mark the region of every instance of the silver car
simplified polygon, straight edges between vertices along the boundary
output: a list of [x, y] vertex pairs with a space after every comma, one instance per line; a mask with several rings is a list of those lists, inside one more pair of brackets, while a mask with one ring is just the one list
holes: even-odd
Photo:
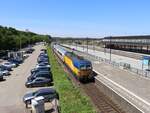
[[0, 68], [0, 73], [4, 74], [3, 75], [3, 76], [7, 76], [11, 74], [10, 73], [9, 71], [2, 68]]

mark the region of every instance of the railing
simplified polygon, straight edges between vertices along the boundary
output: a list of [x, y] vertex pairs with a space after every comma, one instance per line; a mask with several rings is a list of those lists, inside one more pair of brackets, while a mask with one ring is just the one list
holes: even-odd
[[117, 68], [126, 70], [141, 76], [150, 78], [150, 72], [149, 71], [138, 69], [133, 67], [132, 68], [130, 64], [122, 62], [119, 63], [115, 61], [111, 61], [108, 59], [93, 55], [89, 54], [89, 53], [76, 50], [76, 51], [80, 52], [87, 55], [86, 56], [86, 57], [90, 57], [90, 59], [93, 59], [100, 62], [104, 62], [104, 63], [112, 65], [113, 67], [117, 67]]

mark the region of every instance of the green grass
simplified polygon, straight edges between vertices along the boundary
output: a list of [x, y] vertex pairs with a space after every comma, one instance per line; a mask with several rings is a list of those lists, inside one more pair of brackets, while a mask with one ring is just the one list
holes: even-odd
[[68, 76], [64, 71], [63, 69], [58, 63], [53, 53], [51, 48], [47, 47], [48, 54], [50, 59], [50, 62], [52, 66], [52, 72], [54, 80], [54, 86], [58, 92], [60, 97], [60, 103], [61, 109], [61, 113], [96, 113], [96, 112], [89, 99], [85, 94], [81, 93], [80, 89], [74, 86], [70, 80], [68, 80], [67, 76]]

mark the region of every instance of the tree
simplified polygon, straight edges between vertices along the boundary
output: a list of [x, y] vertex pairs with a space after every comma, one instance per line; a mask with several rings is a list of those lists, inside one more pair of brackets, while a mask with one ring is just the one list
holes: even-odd
[[30, 45], [28, 44], [33, 44], [40, 41], [44, 41], [49, 42], [50, 38], [50, 36], [48, 35], [41, 35], [31, 32], [20, 31], [15, 29], [11, 27], [7, 28], [9, 27], [4, 27], [0, 26], [0, 50], [11, 50], [18, 49], [20, 48], [20, 44], [21, 42], [21, 46], [24, 47]]

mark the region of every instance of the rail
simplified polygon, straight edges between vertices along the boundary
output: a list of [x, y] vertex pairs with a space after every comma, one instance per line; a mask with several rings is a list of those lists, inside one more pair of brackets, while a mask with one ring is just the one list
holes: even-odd
[[100, 113], [125, 113], [122, 109], [109, 98], [105, 95], [96, 87], [95, 83], [89, 83], [83, 84], [81, 83], [77, 80], [75, 78], [73, 74], [69, 68], [62, 62], [62, 59], [60, 59], [58, 54], [55, 51], [54, 53], [58, 61], [63, 68], [65, 68], [65, 70], [70, 76], [67, 77], [74, 83], [74, 84], [83, 89], [84, 92], [89, 96], [93, 103], [97, 108], [97, 112]]

